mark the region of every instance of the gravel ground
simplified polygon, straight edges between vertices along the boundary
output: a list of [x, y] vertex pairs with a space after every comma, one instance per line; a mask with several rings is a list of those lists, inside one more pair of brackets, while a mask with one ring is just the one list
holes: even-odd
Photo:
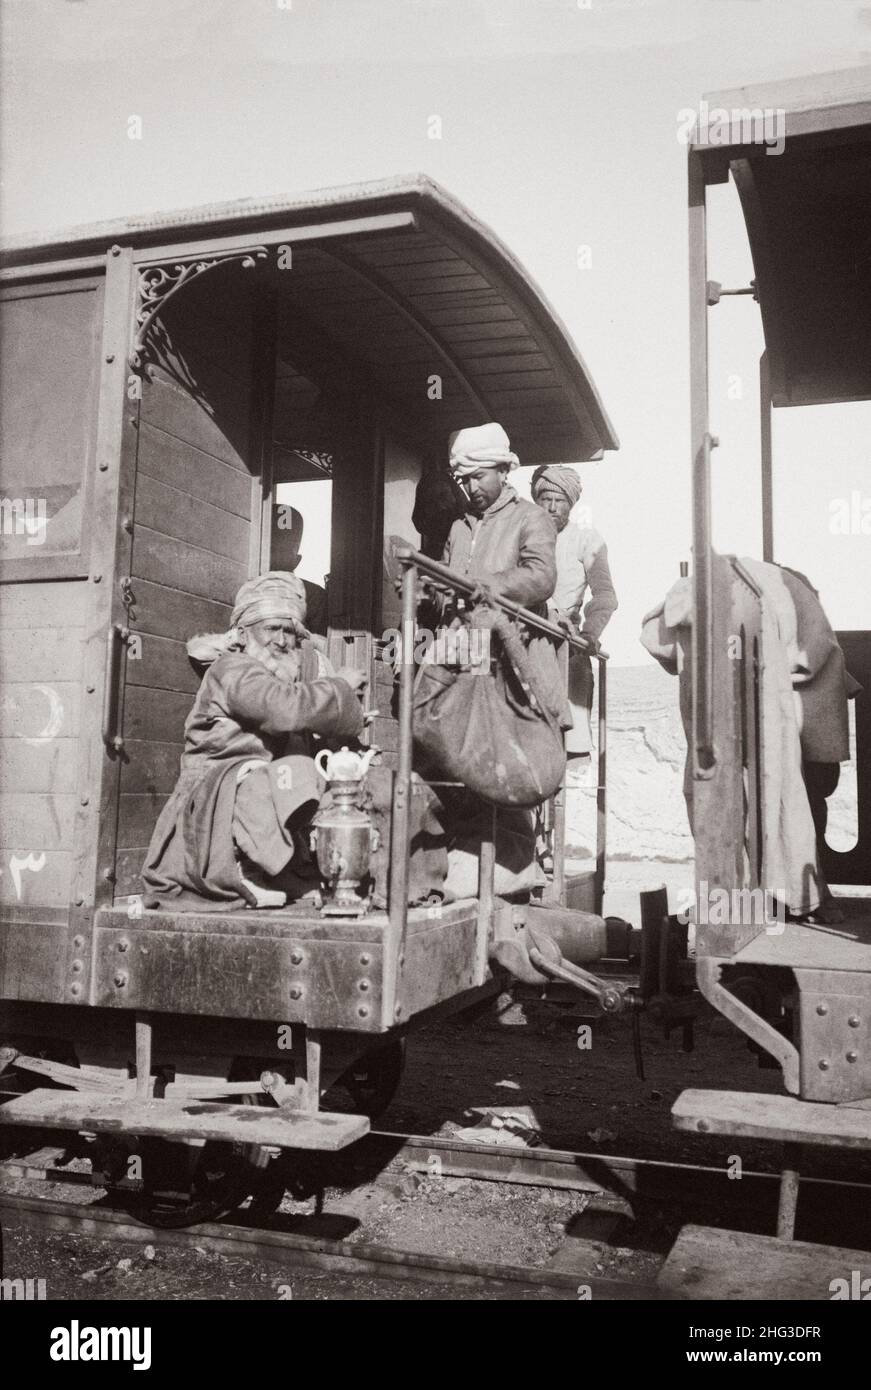
[[[703, 1016], [697, 1028], [697, 1051], [682, 1053], [679, 1032], [667, 1041], [646, 1021], [643, 1025], [646, 1080], [636, 1077], [626, 1019], [586, 1019], [576, 1010], [535, 1001], [511, 1009], [498, 1024], [494, 1009], [473, 1021], [452, 1020], [416, 1033], [410, 1041], [406, 1073], [392, 1105], [377, 1125], [381, 1130], [449, 1136], [479, 1120], [481, 1109], [515, 1110], [535, 1127], [545, 1146], [722, 1166], [736, 1150], [734, 1141], [676, 1133], [668, 1114], [675, 1096], [686, 1086], [781, 1091], [779, 1072], [758, 1069], [741, 1036], [719, 1017]], [[588, 1236], [588, 1199], [584, 1194], [411, 1174], [394, 1167], [357, 1187], [329, 1187], [322, 1215], [315, 1215], [312, 1202], [283, 1201], [276, 1223], [307, 1234], [382, 1244], [405, 1251], [544, 1268], [571, 1232]], [[48, 1299], [331, 1300], [490, 1299], [495, 1295], [437, 1283], [291, 1271], [194, 1250], [179, 1251], [159, 1244], [150, 1259], [143, 1245], [13, 1228], [5, 1221], [5, 1277], [45, 1278]], [[635, 1221], [609, 1219], [584, 1271], [590, 1276], [651, 1281], [686, 1215], [654, 1208]], [[739, 1149], [746, 1169], [777, 1170], [778, 1156], [772, 1145], [749, 1143]], [[844, 1155], [812, 1154], [811, 1168], [848, 1177], [854, 1170]], [[51, 1194], [65, 1200], [94, 1200], [94, 1189], [53, 1184]], [[21, 1194], [46, 1190], [6, 1175], [1, 1186]], [[590, 1048], [578, 1048], [578, 1027], [592, 1026]]]

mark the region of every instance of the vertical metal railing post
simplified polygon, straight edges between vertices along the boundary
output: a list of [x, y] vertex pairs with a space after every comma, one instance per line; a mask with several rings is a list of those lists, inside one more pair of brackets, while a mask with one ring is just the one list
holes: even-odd
[[495, 900], [495, 850], [497, 809], [494, 804], [490, 809], [490, 824], [488, 834], [482, 838], [479, 859], [477, 933], [476, 938], [475, 984], [483, 983], [486, 973], [490, 936], [494, 920]]
[[[550, 834], [553, 865], [553, 876], [551, 889], [554, 903], [565, 907], [566, 885], [565, 854], [565, 816], [566, 798], [565, 783], [566, 771], [564, 771], [560, 785], [550, 802], [551, 814]], [[562, 686], [567, 698], [568, 694], [570, 650], [568, 643], [564, 641], [559, 645], [558, 656]]]
[[768, 354], [766, 349], [760, 357], [759, 371], [760, 391], [760, 444], [761, 468], [762, 536], [762, 559], [767, 562], [773, 562], [773, 463], [771, 378]]
[[706, 242], [706, 188], [704, 167], [699, 153], [691, 150], [688, 163], [689, 242], [690, 366], [693, 532], [693, 576], [694, 610], [692, 629], [693, 737], [693, 772], [695, 777], [710, 777], [714, 764], [712, 699], [713, 695], [711, 509], [711, 451], [716, 442], [708, 432], [708, 296]]
[[598, 741], [596, 866], [594, 884], [594, 912], [601, 916], [603, 907], [607, 844], [607, 658], [598, 656]]
[[412, 741], [415, 631], [416, 619], [417, 568], [412, 562], [403, 569], [402, 592], [401, 658], [399, 692], [398, 766], [394, 775], [391, 834], [388, 926], [384, 941], [384, 955], [382, 977], [382, 1027], [387, 1029], [399, 1020], [397, 994], [404, 956], [408, 909], [410, 806], [412, 791]]

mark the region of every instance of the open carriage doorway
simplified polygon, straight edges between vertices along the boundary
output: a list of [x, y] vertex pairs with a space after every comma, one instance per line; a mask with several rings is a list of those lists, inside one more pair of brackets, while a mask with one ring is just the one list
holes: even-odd
[[338, 350], [290, 300], [285, 280], [267, 265], [246, 268], [228, 264], [186, 287], [164, 307], [136, 406], [136, 438], [128, 456], [125, 488], [130, 504], [123, 522], [131, 543], [119, 551], [118, 583], [124, 595], [126, 621], [118, 624], [110, 713], [118, 810], [116, 845], [105, 844], [104, 876], [119, 899], [140, 893], [139, 876], [154, 824], [177, 778], [187, 717], [203, 674], [187, 658], [186, 643], [196, 633], [226, 631], [235, 593], [246, 578], [270, 568], [293, 570], [305, 582], [310, 629], [326, 638], [332, 664], [371, 668], [376, 585], [380, 580], [380, 507], [373, 404]]

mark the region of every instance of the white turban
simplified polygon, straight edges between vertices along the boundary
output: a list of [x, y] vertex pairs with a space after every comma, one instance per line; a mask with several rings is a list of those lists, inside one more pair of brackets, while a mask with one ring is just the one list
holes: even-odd
[[519, 458], [511, 451], [508, 435], [500, 424], [494, 422], [459, 430], [450, 438], [450, 468], [455, 477], [461, 478], [475, 472], [478, 468], [504, 466], [511, 470], [519, 466]]

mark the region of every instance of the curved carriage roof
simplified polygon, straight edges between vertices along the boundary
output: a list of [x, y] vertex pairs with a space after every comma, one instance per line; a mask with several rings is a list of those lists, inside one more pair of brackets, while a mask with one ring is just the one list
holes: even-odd
[[[757, 142], [704, 151], [704, 159], [714, 166], [728, 162], [740, 194], [752, 252], [771, 375], [773, 404], [780, 406], [815, 404], [871, 398], [871, 65], [807, 78], [721, 92], [706, 97], [711, 122], [717, 112], [780, 112], [785, 144], [781, 153], [767, 153]], [[697, 133], [694, 149], [704, 150]]]
[[[417, 175], [287, 197], [244, 200], [100, 223], [40, 237], [19, 237], [0, 244], [5, 266], [103, 254], [115, 242], [141, 251], [169, 247], [180, 257], [221, 237], [274, 244], [282, 230], [293, 243], [292, 273], [282, 280], [291, 302], [326, 330], [342, 351], [362, 363], [387, 396], [426, 425], [434, 440], [464, 425], [499, 419], [524, 463], [587, 460], [619, 445], [590, 375], [566, 328], [518, 260], [486, 226], [433, 180]], [[426, 384], [433, 373], [442, 377], [441, 399], [430, 400]]]

